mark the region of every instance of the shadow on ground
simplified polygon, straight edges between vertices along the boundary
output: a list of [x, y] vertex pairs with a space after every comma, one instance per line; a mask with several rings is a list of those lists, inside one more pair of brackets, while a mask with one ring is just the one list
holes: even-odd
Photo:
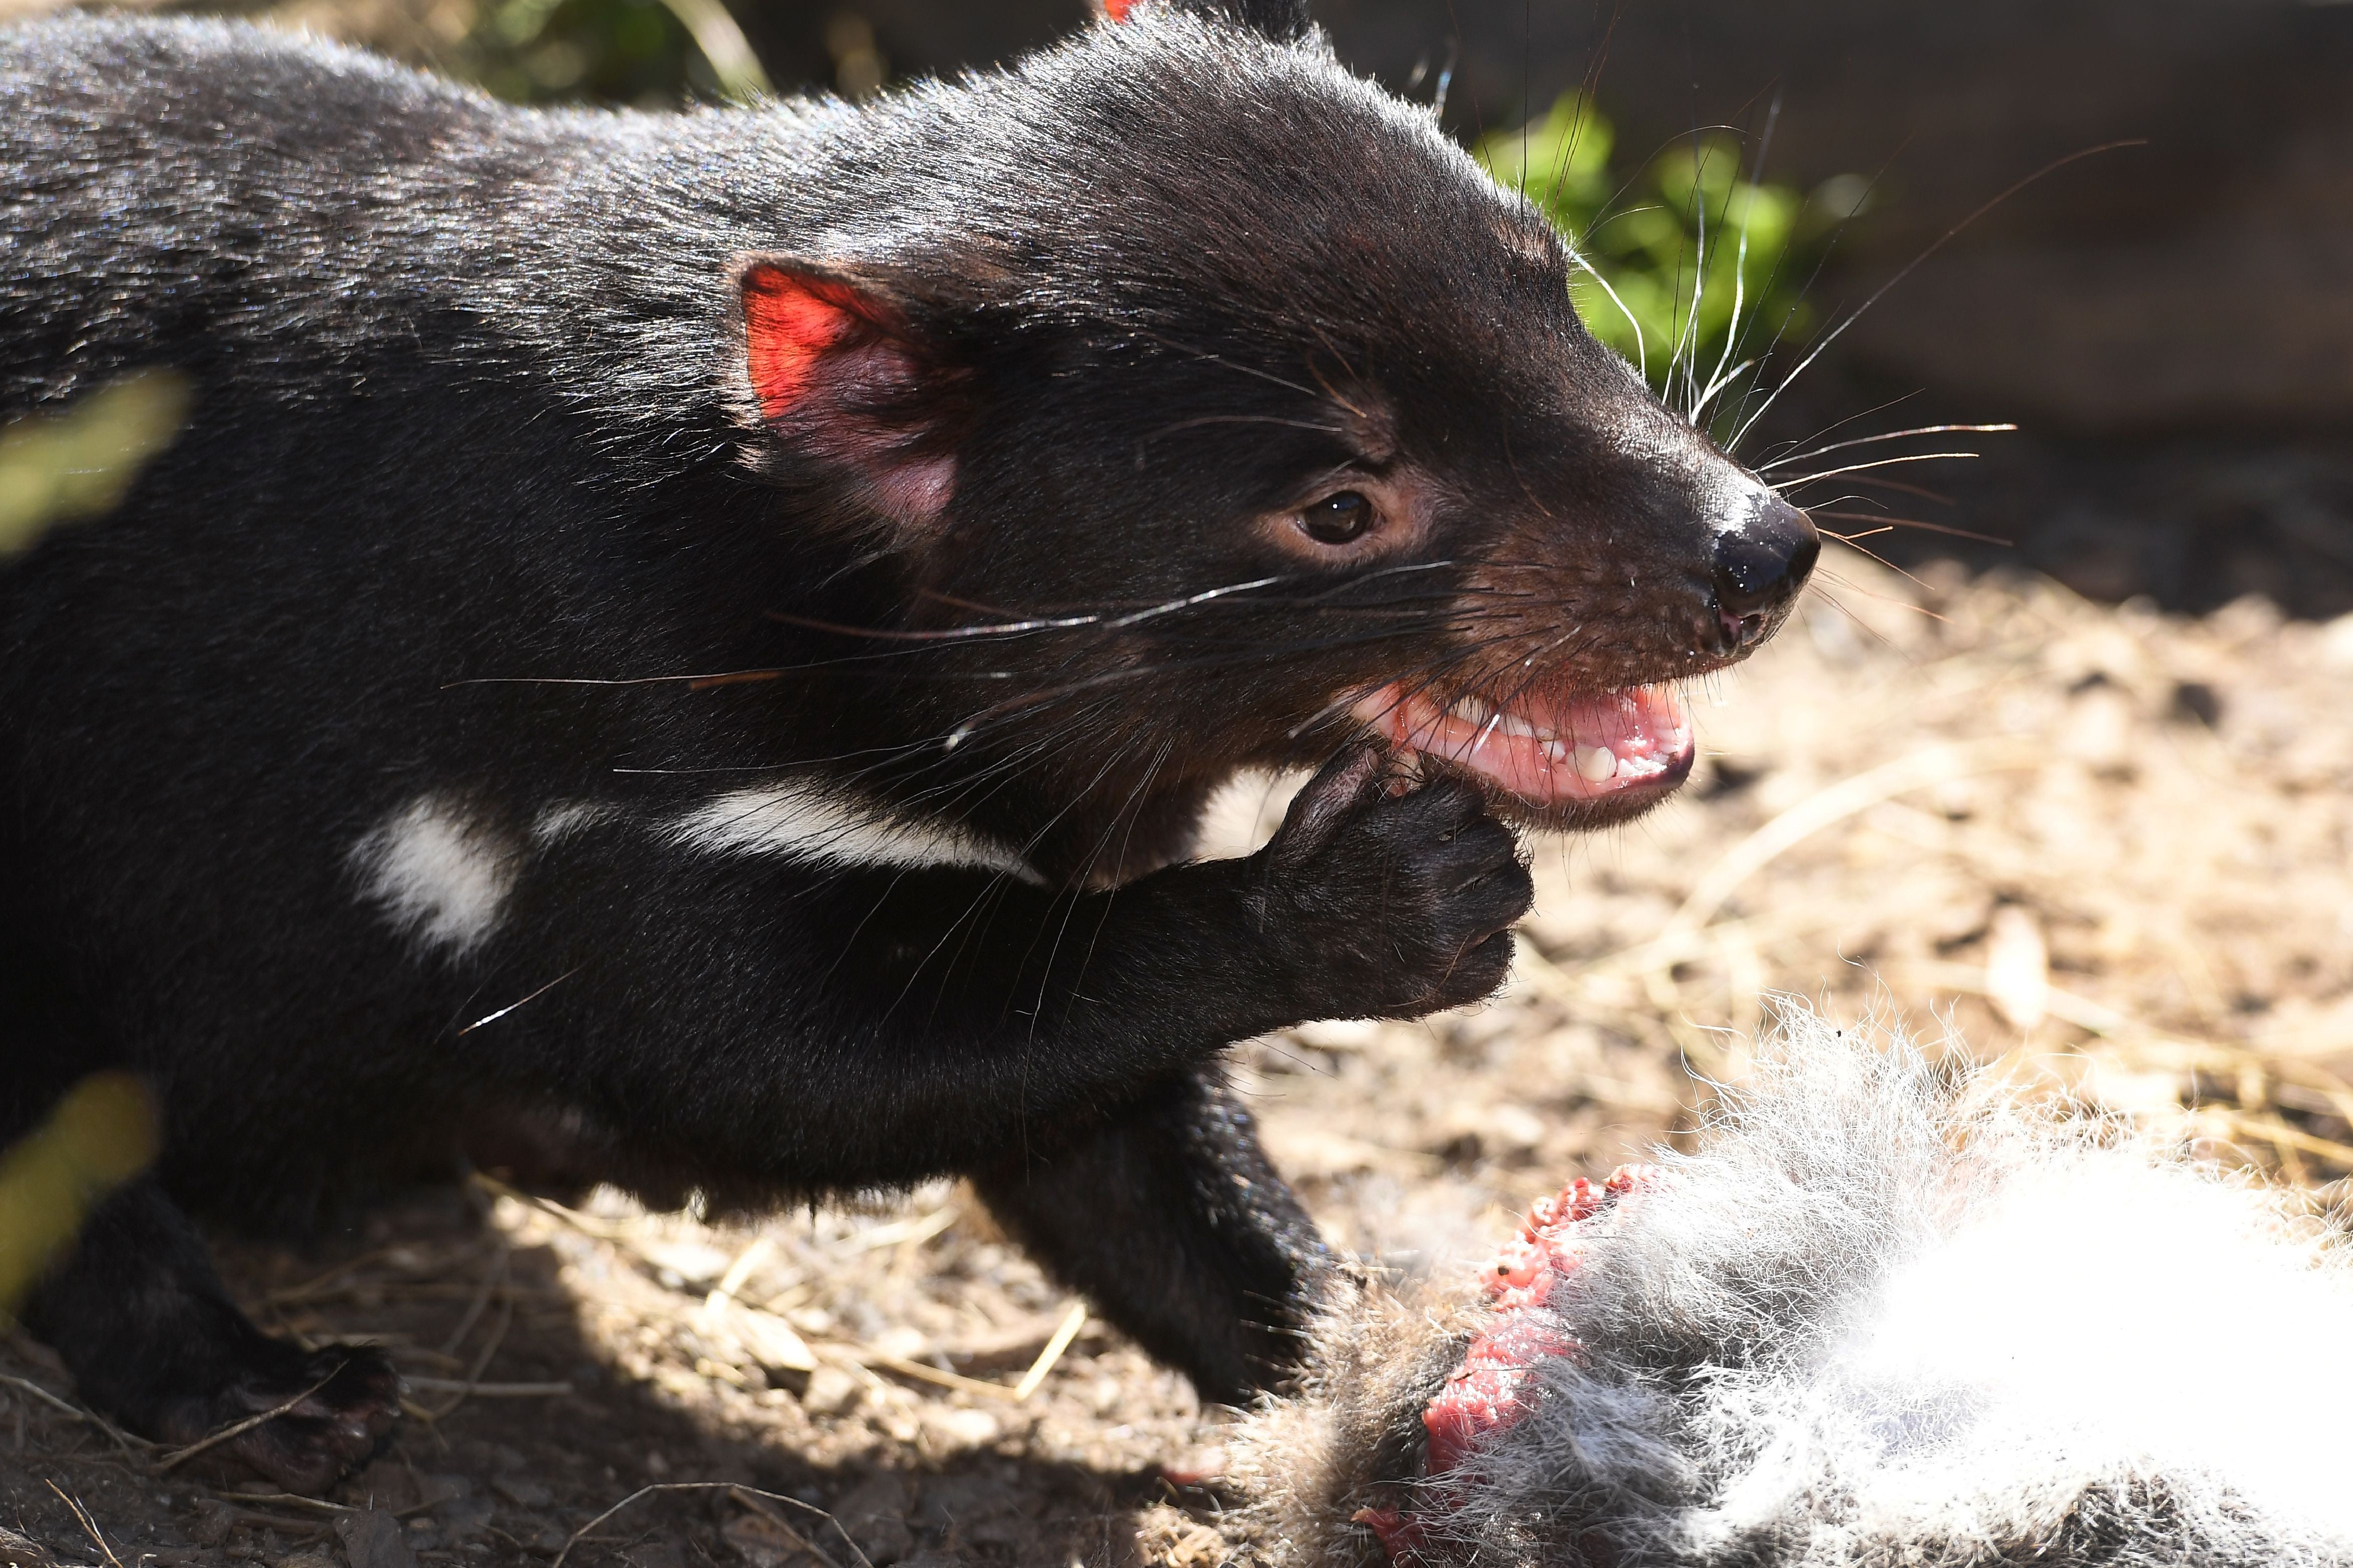
[[[674, 1568], [705, 1561], [775, 1568], [968, 1563], [1125, 1563], [1140, 1560], [1139, 1528], [1182, 1534], [1181, 1493], [1150, 1462], [1090, 1464], [1006, 1451], [1010, 1423], [936, 1386], [870, 1371], [848, 1387], [842, 1375], [765, 1379], [702, 1360], [699, 1376], [636, 1377], [583, 1331], [600, 1307], [573, 1288], [583, 1259], [499, 1221], [497, 1210], [454, 1191], [420, 1194], [373, 1215], [354, 1233], [311, 1251], [227, 1242], [224, 1272], [266, 1327], [313, 1340], [365, 1339], [386, 1345], [408, 1379], [412, 1411], [378, 1459], [321, 1501], [296, 1499], [163, 1455], [42, 1398], [34, 1387], [70, 1397], [70, 1382], [46, 1351], [19, 1333], [0, 1354], [0, 1524], [43, 1548], [52, 1562], [187, 1568], [255, 1561], [404, 1568], [406, 1563], [549, 1562], [596, 1515], [652, 1486], [572, 1545], [566, 1563]], [[630, 1256], [678, 1305], [693, 1301], [690, 1245], [651, 1243]], [[994, 1364], [981, 1353], [951, 1375], [981, 1384]], [[369, 1512], [397, 1521], [389, 1542]]]

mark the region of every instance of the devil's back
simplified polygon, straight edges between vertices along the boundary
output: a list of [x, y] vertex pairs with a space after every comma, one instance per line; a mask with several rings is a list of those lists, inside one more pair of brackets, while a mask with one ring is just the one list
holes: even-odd
[[[504, 183], [550, 178], [556, 121], [355, 50], [236, 23], [74, 16], [0, 28], [0, 413], [73, 395], [130, 365], [219, 354], [281, 366], [350, 353], [374, 333], [417, 331], [471, 255], [496, 247], [480, 221]], [[235, 356], [236, 343], [273, 342], [269, 355]]]

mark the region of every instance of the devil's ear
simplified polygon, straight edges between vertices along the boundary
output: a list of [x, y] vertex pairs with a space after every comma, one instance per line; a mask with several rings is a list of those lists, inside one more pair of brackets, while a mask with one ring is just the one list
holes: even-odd
[[895, 523], [922, 530], [940, 521], [955, 490], [962, 374], [911, 327], [904, 310], [880, 287], [835, 271], [780, 258], [752, 258], [738, 268], [744, 374], [764, 425], [785, 448], [844, 470], [861, 484], [871, 507]]
[[1305, 0], [1095, 0], [1101, 12], [1113, 22], [1124, 22], [1139, 8], [1155, 5], [1201, 16], [1261, 34], [1278, 42], [1290, 43], [1305, 37], [1314, 27]]

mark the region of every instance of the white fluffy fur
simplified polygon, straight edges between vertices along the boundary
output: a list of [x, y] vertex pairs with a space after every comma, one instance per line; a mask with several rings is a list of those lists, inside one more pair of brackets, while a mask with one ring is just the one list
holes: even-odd
[[903, 868], [963, 867], [997, 871], [1035, 882], [1038, 874], [1012, 850], [951, 825], [907, 822], [832, 789], [800, 781], [787, 782], [722, 795], [671, 819], [663, 830], [673, 841], [712, 852], [768, 855], [828, 864]]
[[428, 793], [399, 809], [354, 844], [351, 858], [365, 899], [378, 905], [393, 926], [427, 950], [459, 956], [475, 947], [494, 930], [519, 868], [519, 847], [470, 813], [454, 797]]
[[[1668, 1180], [1594, 1222], [1587, 1263], [1551, 1301], [1584, 1355], [1548, 1362], [1535, 1412], [1478, 1458], [1450, 1510], [1434, 1480], [1420, 1494], [1444, 1554], [1484, 1562], [1831, 1565], [2353, 1563], [2353, 1283], [2329, 1237], [2258, 1189], [2181, 1162], [2094, 1119], [2054, 1120], [1930, 1066], [1903, 1038], [1876, 1039], [1796, 1013], [1690, 1155], [1661, 1154]], [[1379, 1559], [1377, 1549], [1293, 1542], [1314, 1560]], [[1320, 1517], [1345, 1521], [1346, 1500], [1332, 1499]]]

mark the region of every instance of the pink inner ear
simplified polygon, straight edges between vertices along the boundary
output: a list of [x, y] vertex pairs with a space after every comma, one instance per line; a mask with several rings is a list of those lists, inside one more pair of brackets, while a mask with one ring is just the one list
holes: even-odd
[[894, 312], [843, 282], [759, 262], [747, 268], [741, 282], [746, 332], [746, 369], [760, 410], [778, 434], [807, 452], [847, 466], [862, 474], [880, 510], [906, 522], [930, 522], [944, 511], [955, 489], [955, 460], [950, 454], [919, 455], [922, 426], [898, 423], [886, 411], [919, 388], [923, 372]]
[[801, 401], [809, 389], [818, 361], [869, 324], [856, 308], [859, 301], [854, 289], [831, 280], [791, 274], [772, 266], [757, 265], [746, 271], [742, 285], [746, 323], [748, 375], [765, 416], [779, 419]]
[[1134, 0], [1102, 0], [1102, 8], [1105, 16], [1113, 23], [1123, 23], [1127, 20]]

